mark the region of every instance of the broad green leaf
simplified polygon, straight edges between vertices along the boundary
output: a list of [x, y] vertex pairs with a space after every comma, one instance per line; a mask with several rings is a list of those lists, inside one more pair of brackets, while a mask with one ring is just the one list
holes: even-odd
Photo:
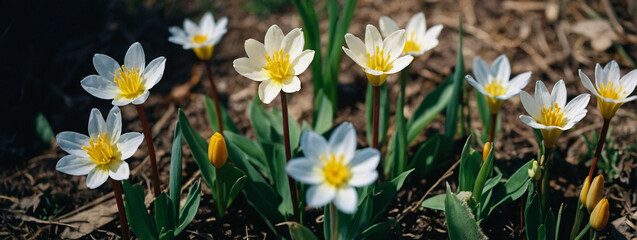
[[477, 109], [482, 123], [483, 129], [483, 133], [484, 133], [488, 134], [490, 123], [491, 113], [488, 107], [488, 104], [486, 100], [484, 95], [479, 91], [476, 89], [474, 91], [477, 104]]
[[257, 96], [253, 101], [249, 103], [248, 107], [249, 111], [249, 116], [251, 124], [257, 135], [257, 139], [261, 142], [272, 142], [271, 129], [271, 124], [268, 119], [267, 114], [265, 110], [261, 105], [261, 103]]
[[268, 165], [267, 159], [261, 145], [250, 139], [241, 135], [230, 132], [223, 134], [227, 141], [231, 141], [246, 154], [245, 158], [258, 169], [267, 178], [271, 177], [270, 169]]
[[182, 172], [182, 135], [181, 128], [178, 121], [176, 121], [174, 129], [174, 134], [172, 146], [169, 186], [170, 199], [172, 199], [174, 213], [174, 217], [179, 215], [179, 211], [181, 195], [181, 185], [180, 181]]
[[200, 180], [195, 182], [190, 188], [188, 196], [184, 206], [180, 209], [179, 214], [178, 224], [174, 232], [175, 236], [179, 235], [192, 220], [195, 216], [199, 207], [200, 202], [201, 188]]
[[[404, 101], [404, 94], [401, 92], [398, 97], [396, 108], [396, 113], [395, 122], [396, 130], [390, 139], [389, 150], [384, 160], [384, 170], [387, 177], [392, 178], [406, 170], [407, 162], [407, 156], [406, 158], [407, 146], [406, 125], [403, 113]], [[404, 88], [404, 83], [408, 77], [409, 66], [401, 71], [401, 79], [400, 79], [402, 87]]]
[[41, 112], [36, 116], [35, 121], [35, 129], [37, 134], [40, 139], [46, 146], [50, 146], [52, 141], [54, 138], [54, 134], [52, 129], [48, 121], [44, 115]]
[[486, 236], [481, 232], [477, 223], [470, 209], [457, 198], [452, 192], [447, 182], [446, 186], [445, 209], [445, 217], [447, 221], [447, 226], [449, 235], [449, 239], [453, 240], [460, 239], [486, 239]]
[[165, 229], [165, 228], [161, 230], [159, 236], [159, 240], [171, 240], [175, 238], [174, 230], [172, 229]]
[[464, 82], [465, 73], [464, 72], [464, 65], [462, 51], [462, 21], [460, 21], [458, 29], [459, 35], [459, 39], [457, 53], [457, 59], [455, 68], [455, 72], [453, 74], [453, 93], [446, 110], [445, 131], [445, 135], [446, 135], [452, 138], [454, 137], [457, 129], [458, 120], [458, 109], [462, 109], [462, 98], [461, 100], [463, 86], [465, 85]]
[[[155, 221], [157, 226], [157, 231], [161, 234], [162, 232], [166, 232], [174, 229], [175, 227], [177, 218], [174, 214], [175, 212], [173, 208], [173, 202], [164, 191], [159, 196], [155, 198], [154, 205]], [[172, 235], [164, 239], [171, 239], [175, 237]]]
[[427, 95], [415, 110], [412, 116], [407, 123], [407, 143], [412, 143], [417, 137], [427, 124], [431, 122], [442, 110], [446, 108], [453, 94], [453, 81], [450, 75], [446, 80]]
[[543, 237], [540, 238], [542, 239], [553, 239], [555, 238], [556, 228], [556, 222], [555, 217], [552, 211], [550, 211], [550, 209], [546, 215], [544, 223], [545, 231], [545, 236]]
[[412, 159], [408, 168], [415, 168], [415, 172], [421, 177], [428, 176], [431, 171], [439, 165], [435, 163], [438, 158], [438, 153], [441, 147], [441, 134], [435, 134], [424, 142], [418, 149], [414, 155]]
[[148, 213], [144, 203], [145, 195], [143, 190], [140, 185], [131, 186], [128, 180], [121, 181], [125, 198], [125, 208], [127, 219], [133, 232], [142, 240], [153, 240], [158, 238], [158, 234], [153, 218]]
[[529, 181], [529, 192], [526, 204], [524, 213], [525, 221], [525, 229], [527, 229], [526, 234], [527, 239], [538, 239], [538, 231], [536, 231], [543, 222], [542, 214], [542, 210], [540, 202], [540, 199], [534, 190], [533, 183]]
[[441, 194], [434, 196], [424, 200], [421, 205], [422, 207], [437, 210], [442, 210], [444, 211], [445, 204], [446, 194]]
[[222, 196], [224, 205], [223, 207], [224, 211], [229, 207], [236, 196], [243, 188], [245, 181], [247, 177], [245, 173], [241, 170], [235, 167], [230, 164], [225, 164], [222, 168], [218, 169], [217, 174], [217, 181], [220, 181], [220, 185], [221, 187], [220, 192]]
[[374, 188], [373, 201], [373, 213], [375, 214], [371, 222], [373, 222], [379, 218], [385, 211], [387, 207], [395, 197], [398, 192], [402, 186], [404, 182], [407, 177], [414, 169], [410, 169], [402, 173], [392, 180], [387, 182], [383, 182]]
[[315, 98], [315, 104], [313, 112], [313, 119], [312, 123], [314, 131], [320, 134], [322, 134], [329, 130], [332, 126], [332, 121], [333, 111], [332, 104], [329, 99], [324, 93], [324, 92], [321, 88]]
[[499, 184], [502, 177], [502, 174], [499, 174], [493, 177], [488, 179], [485, 183], [482, 193], [484, 194], [485, 192], [489, 191], [498, 184]]
[[[301, 130], [297, 122], [290, 113], [288, 114], [288, 118], [289, 132], [291, 152], [292, 156], [294, 156], [294, 151], [299, 145]], [[274, 115], [275, 120], [271, 121], [273, 127], [278, 125], [281, 130], [277, 130], [281, 138], [279, 138], [283, 140], [283, 125], [282, 118], [283, 120], [282, 112], [277, 109], [273, 109], [271, 114]], [[281, 140], [280, 143], [283, 144], [283, 141]]]
[[494, 159], [494, 153], [492, 145], [486, 160], [483, 163], [481, 167], [478, 175], [475, 181], [473, 191], [472, 198], [476, 203], [480, 203], [484, 187], [487, 180], [491, 175], [493, 171]]
[[290, 216], [293, 212], [293, 206], [291, 197], [289, 184], [288, 177], [286, 170], [286, 163], [287, 163], [283, 145], [278, 143], [262, 143], [266, 152], [266, 156], [268, 156], [270, 167], [275, 188], [278, 193], [282, 198], [281, 206], [279, 204], [278, 210], [285, 215]]
[[387, 239], [388, 235], [389, 235], [389, 231], [387, 231], [390, 227], [396, 223], [396, 219], [392, 219], [390, 220], [384, 221], [373, 225], [364, 230], [363, 231], [360, 236], [360, 239], [370, 240], [373, 239]]
[[[385, 140], [387, 132], [389, 119], [389, 105], [387, 83], [383, 83], [380, 87], [379, 95], [380, 93], [379, 106], [379, 123], [378, 142], [379, 146], [382, 146]], [[367, 84], [366, 101], [366, 111], [367, 121], [366, 126], [367, 136], [367, 140], [370, 146], [372, 145], [373, 123], [373, 86], [369, 83]]]
[[[209, 96], [204, 96], [205, 107], [208, 117], [209, 123], [214, 132], [219, 130], [217, 118], [213, 100]], [[221, 111], [221, 115], [224, 127], [224, 131], [230, 131], [238, 134], [238, 130], [236, 126], [221, 103], [219, 103], [219, 107]]]
[[531, 165], [533, 160], [531, 160], [523, 165], [513, 174], [511, 176], [504, 184], [498, 185], [493, 189], [493, 195], [489, 201], [485, 202], [481, 205], [481, 218], [485, 218], [493, 212], [498, 206], [512, 202], [516, 200], [524, 194], [527, 190], [528, 183], [531, 181], [528, 175], [527, 169], [530, 163]]
[[542, 224], [538, 227], [537, 232], [538, 236], [538, 240], [546, 240], [547, 238], [547, 230], [545, 225], [543, 224]]
[[292, 239], [293, 240], [318, 240], [318, 239], [311, 230], [300, 224], [296, 222], [288, 222], [289, 232]]
[[[180, 108], [179, 111], [179, 120], [183, 136], [191, 150], [191, 153], [196, 163], [201, 171], [201, 174], [210, 189], [214, 189], [215, 187], [214, 183], [215, 175], [215, 171], [213, 166], [210, 162], [208, 158], [208, 142], [192, 128], [186, 116]], [[212, 195], [215, 196], [214, 190]]]
[[472, 191], [474, 187], [475, 180], [478, 174], [482, 160], [482, 156], [470, 147], [470, 142], [471, 136], [466, 141], [461, 154], [459, 172], [459, 179], [458, 192], [463, 191]]

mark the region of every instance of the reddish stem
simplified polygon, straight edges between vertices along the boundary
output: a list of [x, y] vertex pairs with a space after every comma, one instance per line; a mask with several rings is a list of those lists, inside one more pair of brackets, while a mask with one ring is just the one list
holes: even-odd
[[[281, 95], [282, 116], [283, 122], [284, 145], [285, 147], [286, 162], [291, 159], [291, 152], [290, 145], [288, 116], [287, 101], [287, 97], [285, 92], [281, 91], [280, 95]], [[292, 200], [294, 217], [295, 221], [300, 223], [300, 217], [298, 209], [298, 198], [294, 180], [288, 175], [289, 187]]]
[[491, 142], [493, 146], [495, 128], [496, 122], [497, 113], [492, 113], [491, 115], [490, 124], [489, 133], [489, 137], [488, 142]]
[[373, 112], [372, 121], [373, 119], [372, 131], [373, 135], [372, 136], [372, 147], [376, 149], [378, 149], [379, 119], [379, 112], [380, 88], [375, 86], [373, 88]]
[[218, 130], [222, 135], [223, 133], [223, 125], [221, 113], [221, 108], [220, 110], [218, 96], [213, 78], [213, 77], [210, 65], [205, 62], [203, 62], [204, 65], [206, 70], [211, 87], [211, 89], [213, 100], [215, 107], [217, 120], [219, 129]]
[[592, 165], [591, 165], [588, 176], [591, 180], [591, 182], [593, 178], [593, 174], [595, 170], [598, 160], [600, 157], [603, 146], [605, 142], [606, 137], [609, 127], [610, 123], [610, 119], [604, 119], [603, 126], [601, 132], [599, 136], [598, 142]]
[[152, 142], [152, 138], [150, 130], [142, 104], [138, 104], [140, 105], [135, 105], [141, 122], [143, 127], [144, 135], [146, 143], [147, 143], [148, 153], [150, 157], [151, 169], [153, 181], [152, 187], [153, 185], [154, 196], [159, 196], [161, 191], [160, 190], [160, 184], [158, 171], [154, 147]]
[[111, 178], [111, 182], [116, 201], [118, 209], [122, 234], [122, 238], [125, 240], [131, 239], [130, 238], [129, 226], [127, 220], [123, 201], [122, 196], [122, 191], [120, 183], [120, 181], [115, 180]]

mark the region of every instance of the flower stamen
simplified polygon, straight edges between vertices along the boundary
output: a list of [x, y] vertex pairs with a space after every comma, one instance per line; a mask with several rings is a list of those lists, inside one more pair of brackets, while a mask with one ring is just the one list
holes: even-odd
[[274, 53], [272, 56], [268, 55], [265, 56], [267, 61], [265, 69], [270, 78], [276, 81], [282, 85], [284, 79], [285, 79], [290, 75], [295, 75], [292, 73], [290, 73], [291, 68], [290, 59], [290, 54], [284, 53], [283, 49], [279, 49], [278, 51], [274, 51]]
[[384, 50], [381, 50], [379, 46], [376, 46], [376, 50], [373, 56], [368, 52], [366, 53], [369, 60], [368, 59], [368, 64], [367, 64], [369, 68], [377, 71], [381, 71], [386, 72], [384, 71], [390, 69], [394, 66], [389, 62], [390, 56], [391, 58], [390, 54], [385, 55], [385, 54]]
[[603, 83], [599, 85], [597, 90], [598, 90], [599, 95], [605, 98], [613, 99], [614, 100], [618, 100], [622, 98], [625, 93], [621, 84], [620, 83], [618, 87], [615, 87], [615, 85], [613, 81], [609, 81], [607, 84], [603, 84]]
[[193, 42], [197, 44], [201, 44], [205, 42], [207, 39], [208, 41], [208, 37], [207, 35], [195, 34], [192, 39]]
[[145, 90], [142, 77], [140, 73], [140, 69], [132, 68], [128, 68], [123, 65], [114, 75], [114, 82], [118, 85], [120, 92], [119, 98], [132, 99], [136, 98], [143, 94]]
[[560, 106], [559, 108], [557, 103], [554, 103], [554, 105], [549, 107], [544, 107], [541, 111], [542, 119], [541, 119], [537, 121], [546, 126], [554, 126], [563, 127], [568, 122], [564, 120], [564, 112]]
[[89, 146], [82, 146], [82, 149], [86, 150], [89, 157], [93, 162], [99, 165], [108, 165], [111, 161], [119, 159], [120, 155], [117, 148], [117, 145], [111, 145], [107, 133], [103, 133], [103, 135], [98, 135], [97, 141], [94, 137], [89, 142]]
[[319, 158], [323, 163], [323, 167], [322, 171], [324, 175], [326, 182], [332, 186], [336, 188], [340, 188], [346, 186], [352, 176], [350, 169], [344, 163], [345, 156], [340, 154], [337, 158], [333, 153], [330, 153], [327, 160], [322, 154]]
[[506, 93], [506, 88], [503, 86], [502, 81], [503, 80], [497, 79], [491, 79], [490, 83], [484, 87], [485, 91], [495, 97], [503, 95]]
[[403, 53], [414, 52], [420, 52], [421, 48], [421, 47], [417, 42], [418, 38], [417, 40], [416, 33], [414, 32], [409, 32], [406, 36], [406, 40], [404, 48]]

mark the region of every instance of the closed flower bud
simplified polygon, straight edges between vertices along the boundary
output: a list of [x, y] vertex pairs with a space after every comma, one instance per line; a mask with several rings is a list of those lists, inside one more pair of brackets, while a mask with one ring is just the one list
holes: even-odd
[[608, 200], [604, 198], [596, 205], [590, 216], [589, 223], [592, 228], [597, 231], [601, 231], [607, 225], [609, 218], [609, 207]]
[[590, 187], [590, 178], [591, 177], [587, 176], [580, 193], [580, 198], [582, 205], [586, 206], [587, 195]]
[[533, 161], [533, 163], [529, 166], [528, 171], [529, 177], [534, 180], [538, 182], [541, 178], [541, 169], [537, 161]]
[[586, 199], [586, 206], [589, 212], [593, 210], [597, 204], [602, 198], [604, 191], [604, 178], [601, 174], [596, 177], [593, 180], [588, 191]]
[[226, 162], [228, 153], [227, 152], [226, 144], [223, 136], [219, 133], [215, 133], [210, 139], [208, 151], [209, 160], [215, 168], [221, 168]]
[[492, 146], [491, 142], [487, 142], [484, 144], [483, 151], [483, 163], [486, 160], [491, 150], [491, 144]]

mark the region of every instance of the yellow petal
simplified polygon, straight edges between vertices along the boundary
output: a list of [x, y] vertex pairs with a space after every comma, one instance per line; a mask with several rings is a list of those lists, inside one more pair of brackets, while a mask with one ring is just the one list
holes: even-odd
[[591, 177], [587, 176], [581, 191], [580, 194], [580, 200], [582, 204], [582, 205], [586, 206], [587, 195], [590, 187], [590, 178]]
[[604, 198], [596, 205], [590, 216], [589, 222], [591, 227], [595, 230], [597, 231], [601, 231], [607, 225], [609, 217], [609, 207], [608, 200]]
[[589, 211], [593, 211], [593, 210], [598, 203], [602, 198], [604, 191], [604, 178], [601, 174], [596, 177], [593, 180], [588, 191], [586, 199], [586, 205], [585, 205]]
[[216, 132], [210, 139], [209, 147], [208, 152], [209, 159], [212, 165], [216, 168], [221, 168], [226, 162], [228, 154], [224, 137], [220, 133]]

